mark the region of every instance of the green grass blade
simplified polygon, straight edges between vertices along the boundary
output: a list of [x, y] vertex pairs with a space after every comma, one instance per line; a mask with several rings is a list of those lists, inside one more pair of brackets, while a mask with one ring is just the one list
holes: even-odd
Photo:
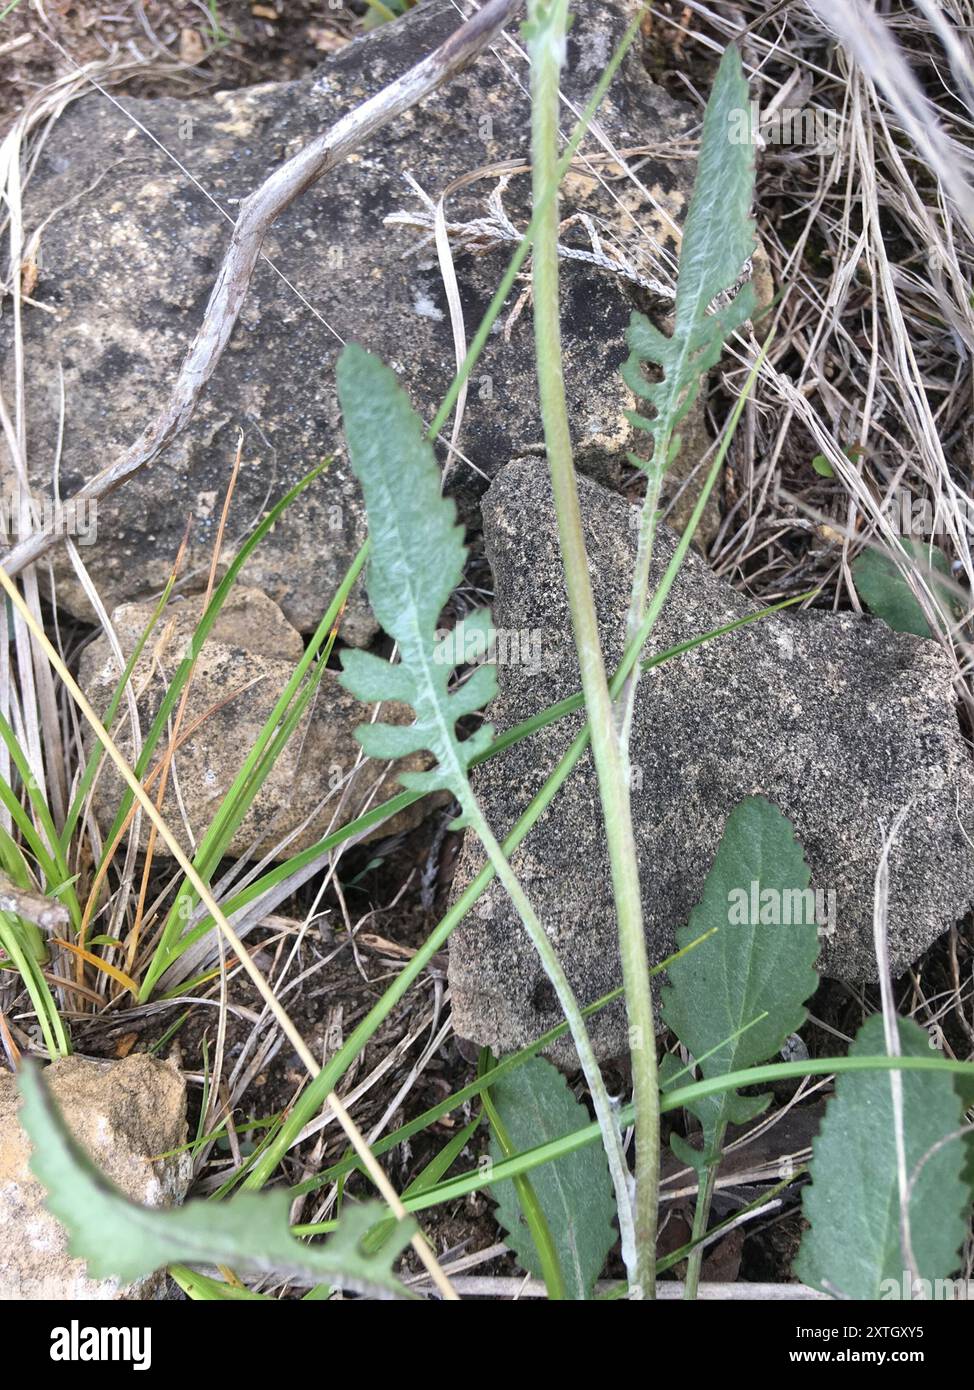
[[[187, 656], [177, 667], [155, 718], [144, 740], [143, 747], [134, 769], [140, 779], [145, 776], [155, 750], [208, 635], [241, 570], [256, 547], [279, 520], [287, 508], [326, 468], [330, 460], [312, 470], [281, 498], [261, 520], [230, 563], [223, 578], [214, 591], [213, 595], [193, 634]], [[106, 838], [106, 854], [123, 825], [133, 802], [133, 794], [127, 787], [121, 798], [115, 819]]]
[[20, 938], [16, 919], [6, 912], [0, 912], [0, 945], [19, 974], [34, 1008], [45, 1044], [51, 1060], [71, 1053], [70, 1042], [53, 997], [41, 970], [31, 951]]
[[[930, 1053], [928, 1048], [927, 1055], [906, 1055], [893, 1058], [883, 1055], [820, 1058], [807, 1061], [768, 1064], [701, 1081], [661, 1095], [661, 1113], [670, 1113], [726, 1089], [738, 1089], [815, 1076], [856, 1072], [886, 1072], [890, 1071], [948, 1073], [974, 1080], [974, 1063], [961, 1062]], [[561, 1138], [538, 1146], [494, 1166], [488, 1174], [478, 1170], [451, 1179], [405, 1203], [409, 1211], [416, 1212], [461, 1198], [494, 1182], [506, 1180], [589, 1145], [601, 1143], [601, 1132], [598, 1125], [594, 1123]], [[324, 1233], [331, 1228], [329, 1223], [309, 1224], [292, 1227], [293, 1234], [305, 1236]], [[624, 1126], [632, 1123], [633, 1107], [628, 1104], [619, 1109], [619, 1121]]]
[[[145, 628], [139, 638], [114, 689], [111, 699], [102, 719], [105, 729], [111, 732], [122, 698], [137, 663], [152, 632], [155, 628], [167, 604], [175, 582], [174, 574], [168, 582]], [[62, 853], [66, 854], [71, 843], [84, 803], [105, 753], [104, 747], [100, 742], [96, 742], [87, 760], [69, 809], [59, 841]]]
[[[213, 872], [283, 748], [300, 721], [322, 678], [334, 638], [334, 626], [365, 561], [364, 546], [347, 572], [340, 587], [220, 805], [194, 856], [194, 866], [205, 880]], [[183, 929], [198, 896], [189, 884], [183, 884], [167, 917], [161, 939], [141, 986], [142, 997], [147, 998], [160, 978], [189, 945], [211, 928], [185, 933]]]

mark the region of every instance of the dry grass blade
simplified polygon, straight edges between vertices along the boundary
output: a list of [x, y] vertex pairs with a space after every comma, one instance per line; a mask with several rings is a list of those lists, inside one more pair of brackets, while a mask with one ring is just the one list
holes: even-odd
[[[494, 39], [519, 9], [519, 0], [491, 0], [425, 59], [340, 120], [281, 166], [244, 202], [201, 325], [185, 357], [167, 403], [156, 420], [122, 458], [101, 471], [77, 492], [76, 499], [104, 498], [133, 474], [154, 460], [180, 434], [192, 417], [196, 403], [218, 364], [238, 318], [268, 230], [290, 203], [373, 135], [463, 69]], [[2, 560], [8, 575], [16, 575], [57, 543], [58, 535], [51, 532], [35, 532], [18, 543]]]
[[[877, 544], [893, 555], [925, 612], [935, 612], [927, 575], [898, 545], [900, 535], [921, 535], [945, 549], [966, 611], [939, 639], [951, 661], [967, 727], [974, 724], [970, 622], [974, 584], [970, 367], [974, 351], [974, 238], [955, 193], [958, 180], [970, 183], [972, 118], [961, 79], [955, 92], [942, 78], [945, 65], [964, 74], [973, 14], [968, 0], [958, 0], [871, 17], [870, 24], [883, 26], [882, 52], [894, 48], [924, 95], [906, 111], [853, 44], [835, 43], [832, 21], [841, 9], [852, 23], [852, 7], [820, 4], [771, 10], [753, 3], [733, 6], [690, 0], [677, 19], [661, 10], [653, 18], [662, 42], [682, 54], [676, 87], [690, 58], [707, 67], [726, 42], [739, 38], [760, 114], [757, 200], [759, 229], [778, 299], [772, 311], [773, 343], [727, 464], [722, 523], [710, 550], [713, 567], [764, 603], [819, 587], [835, 609], [860, 606], [850, 564], [862, 544]], [[716, 429], [746, 374], [747, 351], [739, 345], [723, 368], [721, 392], [710, 397]], [[950, 183], [926, 148], [929, 139], [950, 153]], [[812, 466], [817, 454], [832, 468], [825, 479]]]
[[[243, 441], [242, 432], [238, 437], [237, 447], [214, 542], [210, 568], [203, 600], [203, 611], [208, 606], [212, 595], [230, 507], [240, 469]], [[151, 826], [149, 834], [134, 922], [130, 934], [126, 952], [127, 969], [131, 972], [137, 953], [154, 854], [156, 834], [155, 826]], [[156, 806], [161, 814], [164, 805], [175, 746], [182, 726], [191, 689], [193, 670], [182, 690], [171, 733], [163, 758], [156, 797]], [[219, 1080], [219, 1066], [215, 1072]]]
[[[903, 125], [966, 220], [969, 230], [974, 230], [974, 190], [969, 179], [970, 161], [968, 149], [953, 142], [941, 129], [934, 110], [887, 26], [872, 7], [863, 0], [808, 0], [809, 6], [842, 40], [872, 82], [878, 86], [899, 117]], [[934, 7], [939, 34], [948, 36], [952, 57], [965, 52], [944, 20]], [[967, 58], [965, 67], [969, 71], [971, 61]]]
[[[15, 607], [23, 616], [33, 638], [62, 681], [145, 813], [210, 914], [310, 1075], [317, 1075], [320, 1066], [225, 917], [208, 887], [194, 867], [112, 740], [5, 570], [0, 567], [0, 584]], [[331, 1092], [326, 1099], [379, 1191], [397, 1217], [404, 1220], [407, 1214], [398, 1196], [339, 1097]], [[411, 1239], [414, 1249], [444, 1298], [453, 1299], [457, 1297], [439, 1267], [436, 1257], [423, 1236], [418, 1233]]]

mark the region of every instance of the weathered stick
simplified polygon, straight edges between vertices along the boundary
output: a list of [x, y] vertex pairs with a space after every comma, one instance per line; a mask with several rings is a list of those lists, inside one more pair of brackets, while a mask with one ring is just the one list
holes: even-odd
[[[160, 414], [122, 458], [93, 476], [69, 501], [103, 498], [156, 458], [185, 429], [237, 323], [265, 236], [273, 223], [292, 201], [340, 163], [379, 129], [405, 112], [468, 65], [496, 36], [520, 8], [521, 0], [490, 0], [426, 58], [343, 118], [282, 165], [242, 204], [226, 254], [208, 302], [203, 321], [185, 357], [169, 399]], [[16, 544], [0, 561], [8, 575], [15, 575], [48, 551], [60, 539], [59, 528], [36, 532]]]
[[64, 905], [50, 898], [20, 888], [4, 875], [0, 873], [0, 911], [8, 912], [19, 916], [45, 929], [50, 929], [67, 924], [69, 920], [69, 913]]

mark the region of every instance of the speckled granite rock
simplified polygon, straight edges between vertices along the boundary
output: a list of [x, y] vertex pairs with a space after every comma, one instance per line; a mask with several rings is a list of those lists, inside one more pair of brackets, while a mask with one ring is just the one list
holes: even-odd
[[[872, 938], [873, 883], [883, 832], [903, 805], [915, 798], [890, 861], [889, 933], [893, 969], [900, 972], [971, 906], [974, 896], [974, 813], [974, 769], [955, 717], [949, 662], [934, 642], [894, 633], [877, 619], [810, 612], [777, 616], [713, 641], [651, 671], [641, 683], [633, 729], [634, 817], [652, 956], [658, 960], [673, 949], [674, 932], [699, 899], [729, 812], [745, 796], [761, 792], [791, 817], [811, 868], [813, 888], [835, 893], [835, 929], [823, 939], [823, 972], [852, 981], [875, 978]], [[579, 687], [546, 468], [532, 460], [502, 470], [484, 500], [485, 536], [496, 584], [495, 626], [533, 634], [533, 663], [499, 665], [500, 693], [489, 714], [501, 731]], [[588, 754], [512, 861], [542, 920], [550, 929], [580, 1000], [593, 1000], [620, 982], [610, 880], [593, 762]], [[502, 1052], [523, 1044], [558, 1021], [550, 988], [502, 890], [494, 884], [451, 938], [450, 973], [456, 1032]], [[632, 507], [584, 478], [579, 480], [594, 587], [610, 668], [620, 656], [636, 534]], [[506, 833], [580, 726], [578, 716], [553, 725], [477, 769], [473, 782], [495, 833]], [[672, 589], [649, 650], [662, 650], [755, 610], [691, 554]], [[625, 1052], [624, 1012], [616, 1007], [593, 1020], [594, 1039], [602, 1057]], [[455, 886], [460, 891], [483, 864], [479, 846], [468, 834]], [[653, 573], [658, 580], [676, 542], [672, 531], [660, 530]]]
[[[132, 1200], [151, 1207], [169, 1207], [183, 1201], [192, 1175], [192, 1161], [188, 1152], [161, 1161], [153, 1157], [186, 1143], [186, 1085], [175, 1067], [138, 1053], [118, 1062], [100, 1063], [72, 1056], [48, 1066], [44, 1076], [71, 1132], [106, 1176]], [[68, 1257], [65, 1230], [44, 1206], [45, 1189], [29, 1170], [30, 1146], [18, 1120], [19, 1094], [14, 1075], [0, 1071], [0, 1300], [153, 1300], [165, 1297], [166, 1277], [164, 1270], [123, 1289], [115, 1279], [93, 1280], [86, 1275], [84, 1261]]]
[[[274, 707], [304, 650], [302, 639], [274, 602], [257, 590], [237, 586], [226, 601], [197, 660], [181, 728], [193, 731], [178, 748], [163, 810], [170, 827], [188, 850], [187, 822], [196, 844], [211, 824], [224, 797]], [[398, 790], [394, 768], [423, 768], [429, 763], [418, 754], [387, 770], [387, 764], [365, 759], [353, 731], [371, 712], [339, 685], [336, 672], [324, 671], [316, 697], [265, 780], [229, 846], [229, 854], [259, 858], [290, 835], [280, 857], [296, 854]], [[132, 687], [137, 694], [140, 727], [144, 736], [158, 712], [166, 687], [185, 651], [203, 609], [201, 596], [172, 602], [134, 669]], [[84, 649], [78, 678], [98, 711], [107, 709], [121, 672], [104, 636]], [[154, 604], [122, 604], [111, 617], [126, 661], [151, 618]], [[123, 791], [121, 779], [107, 759], [93, 792], [94, 811], [104, 834], [113, 823]], [[379, 826], [368, 838], [390, 835], [418, 824], [430, 807], [420, 801]], [[408, 707], [392, 703], [383, 706], [383, 720], [394, 723], [413, 719]], [[132, 757], [125, 702], [119, 712], [119, 747]], [[165, 855], [165, 846], [157, 838], [156, 852]]]
[[[266, 240], [264, 252], [313, 307], [310, 311], [265, 261], [259, 264], [236, 331], [189, 429], [161, 458], [99, 507], [97, 542], [83, 554], [108, 609], [160, 590], [190, 517], [192, 521], [185, 588], [202, 588], [239, 429], [246, 437], [225, 550], [229, 556], [260, 514], [341, 441], [333, 368], [341, 338], [355, 338], [397, 368], [420, 410], [430, 419], [454, 372], [454, 346], [446, 299], [429, 234], [384, 222], [391, 213], [423, 209], [403, 177], [410, 172], [433, 197], [459, 174], [527, 154], [529, 103], [517, 94], [526, 72], [516, 54], [501, 44], [419, 109], [406, 113], [287, 210]], [[198, 324], [229, 236], [228, 223], [206, 194], [231, 212], [286, 156], [405, 70], [456, 27], [460, 16], [449, 0], [434, 0], [342, 49], [307, 79], [193, 99], [121, 100], [130, 117], [96, 93], [71, 105], [47, 137], [25, 193], [25, 231], [43, 224], [33, 298], [50, 312], [25, 305], [30, 469], [37, 492], [50, 493], [64, 368], [65, 425], [59, 484], [64, 497], [128, 446], [156, 413]], [[602, 477], [611, 477], [629, 445], [629, 392], [618, 378], [632, 289], [615, 274], [569, 259], [563, 277], [565, 372], [578, 458]], [[295, 504], [248, 564], [245, 579], [271, 596], [302, 632], [315, 625], [365, 533], [357, 486], [340, 452], [328, 470]], [[457, 463], [451, 480], [469, 522], [485, 481], [508, 459], [537, 449], [542, 433], [535, 403], [532, 319], [529, 305], [509, 329], [492, 335], [471, 385], [461, 446], [475, 467]], [[570, 177], [563, 213], [583, 208], [595, 215], [604, 243], [625, 237], [640, 243], [649, 271], [672, 240], [692, 176], [692, 162], [652, 157], [641, 162], [641, 186], [613, 177], [611, 199], [585, 174]], [[620, 149], [651, 144], [665, 151], [692, 126], [694, 115], [651, 83], [634, 52], [622, 67], [600, 112], [601, 126]], [[575, 5], [564, 94], [582, 104], [600, 75], [629, 13], [623, 0], [583, 0]], [[456, 262], [468, 335], [480, 320], [513, 249], [508, 243], [480, 255], [459, 251]], [[495, 176], [451, 195], [446, 210], [451, 224], [485, 216]], [[355, 645], [367, 642], [376, 629], [360, 587], [348, 605], [342, 635]], [[63, 554], [55, 553], [60, 602], [87, 617], [87, 601]], [[529, 177], [512, 175], [503, 202], [514, 226], [528, 221]], [[199, 182], [198, 188], [136, 127], [142, 122]], [[581, 249], [592, 246], [585, 228], [576, 223], [563, 237]], [[10, 372], [9, 315], [0, 329]], [[604, 149], [592, 139], [584, 147], [604, 160]]]

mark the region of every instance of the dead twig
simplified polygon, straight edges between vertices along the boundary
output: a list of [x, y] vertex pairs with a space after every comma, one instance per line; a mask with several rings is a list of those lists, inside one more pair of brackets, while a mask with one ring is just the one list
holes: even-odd
[[47, 929], [66, 924], [69, 920], [69, 914], [65, 906], [49, 898], [18, 887], [5, 876], [0, 874], [0, 911], [10, 912]]
[[[200, 397], [220, 359], [238, 319], [267, 232], [283, 210], [373, 135], [461, 71], [491, 42], [518, 11], [521, 0], [490, 0], [426, 58], [343, 118], [280, 167], [242, 204], [229, 246], [209, 299], [202, 323], [184, 359], [172, 392], [161, 413], [123, 457], [100, 472], [75, 494], [75, 499], [100, 499], [106, 497], [132, 475], [153, 461], [188, 425]], [[19, 542], [0, 561], [11, 577], [46, 553], [60, 537], [50, 531], [37, 531]]]

